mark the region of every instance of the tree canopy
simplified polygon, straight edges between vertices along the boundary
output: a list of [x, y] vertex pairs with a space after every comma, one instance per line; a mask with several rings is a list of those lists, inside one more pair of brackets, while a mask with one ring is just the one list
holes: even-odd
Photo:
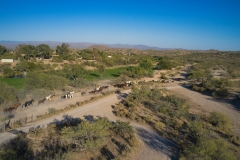
[[5, 46], [0, 45], [0, 55], [1, 55], [7, 52], [7, 50]]
[[140, 62], [140, 67], [144, 68], [146, 71], [150, 71], [152, 69], [153, 65], [152, 61], [148, 58], [144, 59]]
[[24, 54], [25, 59], [30, 59], [30, 57], [35, 57], [35, 46], [31, 45], [19, 44], [21, 45], [18, 45], [16, 49], [16, 53], [17, 57], [21, 57], [21, 54]]
[[56, 51], [56, 53], [60, 55], [63, 54], [68, 54], [70, 50], [69, 51], [69, 46], [71, 46], [67, 43], [62, 43], [62, 45], [61, 46], [57, 46]]
[[46, 58], [50, 58], [52, 54], [52, 50], [51, 49], [48, 45], [44, 44], [39, 44], [41, 45], [36, 46], [35, 51], [35, 55], [38, 57]]
[[164, 59], [162, 59], [162, 61], [161, 59], [157, 65], [157, 69], [166, 69], [171, 70], [173, 66], [172, 65], [171, 61]]

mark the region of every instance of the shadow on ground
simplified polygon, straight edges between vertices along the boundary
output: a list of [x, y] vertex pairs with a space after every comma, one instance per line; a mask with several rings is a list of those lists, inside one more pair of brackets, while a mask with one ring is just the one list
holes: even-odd
[[122, 99], [127, 97], [129, 95], [127, 93], [123, 93], [120, 91], [115, 93], [117, 94], [117, 98], [121, 100]]
[[156, 134], [150, 132], [142, 128], [137, 128], [136, 127], [137, 133], [145, 144], [150, 148], [157, 152], [161, 152], [167, 155], [173, 160], [177, 160], [179, 157], [179, 149], [174, 141], [167, 139], [164, 138]]

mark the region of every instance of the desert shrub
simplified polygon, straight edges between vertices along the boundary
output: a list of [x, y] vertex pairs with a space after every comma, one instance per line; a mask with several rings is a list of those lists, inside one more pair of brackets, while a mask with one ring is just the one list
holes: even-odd
[[151, 116], [148, 116], [144, 117], [145, 121], [149, 123], [150, 121], [151, 123], [152, 117]]
[[59, 63], [64, 61], [59, 57], [55, 57], [55, 55], [52, 59], [52, 62], [58, 62]]
[[164, 114], [167, 114], [169, 112], [169, 108], [171, 108], [172, 107], [170, 103], [168, 102], [162, 101], [164, 102], [158, 103], [155, 105], [155, 110]]
[[129, 77], [123, 74], [121, 74], [121, 75], [113, 80], [113, 84], [122, 84], [126, 82], [127, 81], [131, 80]]
[[186, 129], [190, 136], [191, 136], [196, 139], [200, 137], [203, 133], [203, 129], [202, 124], [201, 122], [193, 121], [189, 122], [187, 125], [187, 129]]
[[9, 67], [4, 67], [2, 73], [3, 77], [6, 78], [13, 77], [14, 75], [14, 70]]
[[26, 88], [30, 90], [31, 89], [49, 89], [47, 90], [61, 89], [65, 87], [67, 85], [68, 81], [68, 80], [62, 77], [55, 75], [50, 75], [42, 73], [38, 73], [34, 72], [33, 73], [29, 73], [26, 78]]
[[128, 140], [130, 146], [133, 147], [140, 145], [139, 144], [138, 138], [135, 136], [132, 137], [132, 138]]
[[8, 103], [11, 102], [15, 103], [16, 102], [21, 98], [25, 97], [25, 96], [24, 92], [6, 84], [6, 83], [0, 81], [0, 90], [2, 91], [0, 95], [0, 105], [3, 105]]
[[193, 85], [192, 88], [193, 90], [203, 92], [207, 89], [203, 87], [199, 87], [198, 85]]
[[129, 122], [125, 122], [119, 121], [117, 120], [115, 124], [113, 130], [114, 128], [114, 131], [125, 139], [129, 139], [129, 138], [133, 137], [133, 136], [135, 132], [133, 128], [130, 124]]
[[81, 121], [81, 122], [78, 126], [74, 127], [66, 127], [62, 128], [61, 133], [62, 138], [67, 138], [72, 140], [73, 144], [75, 144], [78, 148], [83, 149], [94, 150], [99, 149], [105, 145], [106, 143], [106, 141], [104, 141], [104, 137], [108, 136], [109, 134], [109, 129], [111, 128], [111, 124], [106, 118], [103, 118], [99, 119], [93, 123], [90, 123], [85, 121]]
[[218, 127], [222, 129], [227, 129], [231, 128], [231, 121], [228, 116], [223, 114], [219, 112], [213, 111], [215, 112], [211, 112], [209, 116], [209, 122], [214, 126]]
[[31, 150], [31, 145], [32, 145], [29, 139], [23, 134], [19, 134], [17, 137], [10, 140], [2, 144], [1, 143], [0, 150], [0, 154], [1, 160], [5, 160], [22, 159], [33, 159], [33, 152]]
[[58, 111], [54, 108], [49, 108], [48, 110], [49, 114], [56, 114], [57, 112]]
[[173, 117], [173, 119], [172, 117], [168, 123], [168, 125], [169, 125], [176, 130], [182, 127], [183, 123], [182, 121], [175, 117]]
[[229, 92], [227, 88], [222, 88], [216, 91], [216, 96], [221, 97], [227, 97], [229, 94]]
[[227, 160], [236, 160], [236, 158], [232, 152], [229, 148], [228, 144], [224, 141], [219, 139], [214, 140], [210, 140], [206, 139], [207, 140], [202, 140], [199, 144], [195, 146], [193, 145], [190, 146], [188, 151], [187, 152], [187, 158], [190, 159], [199, 160], [206, 159]]
[[162, 97], [162, 93], [160, 89], [157, 89], [155, 88], [150, 91], [152, 92], [149, 92], [148, 97], [151, 99], [157, 101], [155, 100], [160, 100]]
[[161, 131], [165, 126], [165, 124], [161, 122], [156, 122], [154, 126], [158, 131]]
[[161, 73], [161, 74], [160, 78], [163, 79], [168, 79], [168, 78], [165, 73]]
[[172, 62], [168, 60], [164, 59], [162, 59], [162, 61], [161, 59], [157, 65], [157, 69], [163, 69], [161, 70], [165, 69], [170, 70], [173, 68]]
[[148, 86], [142, 86], [140, 87], [142, 88], [138, 89], [135, 84], [133, 84], [132, 91], [135, 99], [141, 101], [139, 102], [143, 101], [144, 101], [144, 100], [148, 95], [150, 91], [150, 90]]
[[128, 104], [126, 104], [130, 112], [131, 111], [132, 112], [136, 110], [137, 109], [136, 105], [132, 102], [130, 101], [125, 102]]
[[169, 95], [171, 96], [167, 96], [167, 101], [174, 105], [175, 107], [180, 108], [186, 103], [186, 100], [181, 98], [174, 95]]

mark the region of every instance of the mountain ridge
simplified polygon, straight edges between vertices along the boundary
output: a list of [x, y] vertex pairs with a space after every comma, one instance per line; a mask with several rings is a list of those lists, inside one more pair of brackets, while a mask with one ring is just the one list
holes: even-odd
[[164, 48], [154, 47], [146, 45], [139, 44], [135, 45], [129, 44], [106, 44], [100, 43], [82, 42], [69, 42], [51, 41], [13, 41], [1, 40], [0, 43], [0, 45], [4, 45], [6, 48], [10, 49], [14, 49], [20, 44], [27, 44], [36, 46], [42, 44], [46, 44], [50, 46], [50, 48], [54, 49], [58, 46], [56, 45], [60, 45], [63, 43], [68, 43], [72, 49], [85, 49], [95, 45], [99, 45], [108, 47], [109, 48], [123, 48], [130, 49], [147, 50], [151, 50], [149, 49], [158, 50], [170, 50], [179, 49], [177, 48]]

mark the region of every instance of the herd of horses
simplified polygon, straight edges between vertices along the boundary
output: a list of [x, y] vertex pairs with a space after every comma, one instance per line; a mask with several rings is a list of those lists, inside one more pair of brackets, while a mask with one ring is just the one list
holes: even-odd
[[[109, 86], [100, 86], [102, 87], [98, 87], [93, 90], [89, 92], [89, 94], [93, 94], [100, 93], [105, 89], [108, 89]], [[86, 93], [87, 92], [82, 92], [81, 95], [85, 95]]]
[[[3, 110], [4, 114], [6, 114], [10, 113], [15, 110], [20, 106], [21, 106], [21, 103], [17, 103]], [[38, 101], [38, 105], [43, 104], [44, 104], [45, 101], [49, 101], [50, 102], [54, 101], [55, 95], [56, 94], [51, 94], [53, 95], [49, 95], [42, 99]], [[89, 92], [88, 93], [91, 94], [95, 94], [100, 93], [104, 90], [109, 88], [109, 86], [100, 86], [102, 87], [98, 87], [93, 90]], [[124, 83], [114, 84], [113, 87], [122, 88], [124, 88], [132, 85], [132, 83], [131, 81], [127, 81]], [[33, 105], [34, 100], [32, 98], [30, 101], [26, 101], [26, 102], [22, 104], [22, 108], [23, 110], [28, 108]], [[61, 95], [61, 99], [72, 99], [74, 95], [74, 93], [76, 92], [72, 91], [62, 96]], [[139, 81], [135, 83], [137, 84], [144, 83], [147, 81], [143, 80], [145, 81]], [[82, 97], [83, 96], [87, 94], [87, 93], [88, 92], [81, 92]], [[153, 82], [157, 82], [159, 81], [153, 80], [151, 81]], [[165, 83], [169, 83], [167, 82], [162, 82]]]
[[[21, 104], [20, 102], [16, 104], [11, 106], [10, 107], [3, 110], [4, 114], [11, 114], [12, 112], [13, 111], [17, 109]], [[56, 94], [51, 94], [53, 95], [49, 95], [42, 99], [38, 101], [38, 105], [43, 104], [44, 104], [44, 103], [46, 100], [50, 102], [54, 101], [55, 95]], [[30, 101], [26, 101], [26, 102], [22, 104], [22, 108], [23, 110], [28, 108], [33, 105], [34, 100], [32, 98]], [[70, 92], [66, 95], [68, 95], [68, 98], [73, 98], [74, 91], [73, 91], [71, 92]]]

